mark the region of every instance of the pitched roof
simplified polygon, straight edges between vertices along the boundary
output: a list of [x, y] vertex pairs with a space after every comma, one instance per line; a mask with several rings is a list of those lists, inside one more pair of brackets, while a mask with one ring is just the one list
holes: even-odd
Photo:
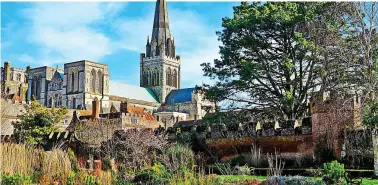
[[169, 104], [180, 103], [184, 102], [188, 102], [192, 101], [192, 94], [195, 89], [196, 88], [185, 88], [187, 89], [182, 89], [172, 90], [168, 95], [166, 98], [166, 103]]
[[64, 73], [58, 72], [60, 77], [61, 77], [62, 81], [64, 78]]
[[147, 88], [140, 87], [122, 83], [113, 81], [110, 81], [110, 95], [113, 95], [127, 98], [131, 99], [140, 100], [148, 102], [153, 102], [157, 103], [158, 101], [158, 99], [155, 94], [151, 89]]
[[144, 109], [140, 107], [128, 107], [128, 112], [132, 114], [144, 115], [147, 120], [155, 121], [155, 118], [149, 113], [144, 111]]

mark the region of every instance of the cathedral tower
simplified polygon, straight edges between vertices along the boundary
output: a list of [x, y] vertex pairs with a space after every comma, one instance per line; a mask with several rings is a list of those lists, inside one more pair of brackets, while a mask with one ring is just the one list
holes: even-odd
[[159, 99], [159, 101], [163, 103], [166, 101], [165, 98], [170, 92], [172, 90], [180, 88], [180, 79], [181, 73], [180, 69], [181, 67], [180, 56], [175, 55], [175, 47], [174, 40], [170, 33], [166, 0], [157, 0], [156, 4], [155, 11], [151, 40], [147, 36], [146, 52], [140, 54], [140, 86], [142, 87], [151, 88], [155, 93]]

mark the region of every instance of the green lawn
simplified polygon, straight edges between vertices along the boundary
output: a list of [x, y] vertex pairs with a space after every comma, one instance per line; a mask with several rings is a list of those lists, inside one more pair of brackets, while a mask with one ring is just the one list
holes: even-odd
[[368, 179], [364, 178], [362, 182], [363, 185], [378, 185], [378, 180], [376, 179]]
[[220, 175], [219, 178], [224, 182], [238, 182], [248, 180], [257, 179], [261, 181], [262, 181], [266, 180], [266, 176], [262, 176], [246, 175]]
[[[233, 183], [242, 182], [249, 179], [257, 179], [261, 181], [262, 181], [266, 180], [266, 176], [262, 176], [246, 175], [220, 175], [219, 178], [224, 182]], [[364, 178], [362, 182], [363, 185], [378, 185], [378, 179], [376, 179]]]

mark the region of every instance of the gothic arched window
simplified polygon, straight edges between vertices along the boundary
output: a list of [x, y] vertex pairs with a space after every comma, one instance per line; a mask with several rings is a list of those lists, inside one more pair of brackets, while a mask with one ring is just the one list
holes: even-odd
[[174, 69], [173, 73], [172, 77], [173, 75], [173, 86], [176, 87], [177, 87], [177, 73], [176, 69]]
[[171, 85], [171, 77], [170, 79], [171, 75], [171, 71], [169, 67], [166, 74], [166, 85]]
[[90, 86], [90, 90], [91, 92], [95, 92], [96, 90], [95, 86], [96, 88], [96, 72], [93, 68], [91, 72], [90, 83], [91, 83]]
[[77, 99], [75, 98], [73, 98], [72, 103], [72, 107], [73, 109], [77, 109]]
[[71, 73], [71, 79], [70, 88], [70, 92], [74, 92], [75, 82], [74, 84], [75, 80], [75, 75], [73, 71]]
[[155, 72], [156, 77], [155, 75], [156, 81], [156, 85], [160, 85], [159, 72], [157, 69]]
[[41, 76], [39, 76], [37, 77], [36, 86], [36, 96], [38, 100], [42, 97], [40, 97], [41, 95], [41, 88], [42, 80]]
[[154, 84], [152, 76], [152, 71], [149, 71], [148, 74], [148, 85], [154, 85], [153, 82]]
[[21, 74], [19, 72], [16, 77], [16, 80], [20, 82], [21, 82]]
[[151, 73], [151, 83], [152, 81], [151, 85], [154, 86], [156, 82], [155, 81], [155, 77], [154, 79], [155, 74], [154, 71], [149, 72]]
[[147, 79], [146, 74], [144, 71], [142, 77], [142, 82], [145, 87], [147, 84]]
[[147, 87], [148, 85], [148, 73], [145, 72], [144, 76], [145, 80], [145, 83], [144, 83]]
[[59, 99], [58, 103], [60, 107], [61, 105], [62, 107], [62, 96], [60, 94]]
[[32, 86], [31, 90], [33, 91], [31, 91], [32, 97], [31, 97], [32, 99], [34, 95], [36, 99], [36, 93], [37, 95], [36, 91], [37, 93], [36, 88], [37, 80], [37, 76], [34, 76], [32, 80]]
[[145, 78], [146, 76], [146, 85], [148, 86], [150, 82], [149, 75], [149, 71], [146, 71]]
[[97, 92], [102, 93], [103, 81], [103, 75], [101, 70], [99, 70], [98, 73], [98, 84], [97, 88], [98, 88]]
[[74, 89], [77, 93], [79, 90], [79, 72], [76, 71], [75, 74], [75, 87], [74, 85], [75, 88]]

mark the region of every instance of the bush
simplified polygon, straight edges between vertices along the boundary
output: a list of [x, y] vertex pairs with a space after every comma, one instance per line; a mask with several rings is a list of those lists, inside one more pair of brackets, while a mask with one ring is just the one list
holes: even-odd
[[222, 180], [216, 175], [206, 175], [202, 172], [192, 172], [189, 170], [185, 170], [185, 172], [183, 173], [179, 173], [172, 176], [171, 177], [168, 184], [172, 185], [183, 184], [189, 184], [208, 185], [217, 185], [224, 184], [220, 181]]
[[108, 184], [112, 184], [112, 177], [110, 172], [99, 172], [98, 177], [89, 173], [85, 171], [81, 171], [77, 173], [73, 171], [68, 172], [70, 173], [64, 173], [64, 172], [54, 175], [52, 178], [48, 176], [43, 175], [39, 176], [38, 184], [43, 185], [49, 185], [53, 184], [66, 185], [79, 185], [77, 184], [84, 185], [93, 185]]
[[218, 172], [223, 175], [233, 175], [235, 174], [235, 170], [231, 165], [230, 163], [216, 163], [213, 165], [209, 165], [209, 167], [216, 171], [217, 172]]
[[138, 184], [167, 184], [170, 176], [170, 173], [166, 170], [165, 166], [159, 163], [156, 163], [155, 165], [150, 168], [144, 169], [142, 170], [138, 173], [137, 174], [134, 179], [134, 182]]
[[118, 178], [121, 179], [128, 181], [134, 178], [135, 174], [132, 168], [128, 167], [127, 167], [123, 164], [119, 164], [117, 168], [118, 170]]
[[32, 183], [32, 178], [30, 176], [18, 174], [14, 174], [10, 175], [2, 175], [1, 183], [0, 184], [11, 185], [31, 185]]
[[335, 160], [330, 163], [327, 163], [323, 164], [324, 170], [323, 181], [327, 184], [344, 184], [345, 182], [344, 174], [345, 172], [344, 168], [344, 164], [338, 163], [339, 162]]
[[117, 179], [115, 185], [131, 185], [133, 184], [129, 181], [124, 179]]
[[169, 147], [166, 152], [167, 152], [166, 156], [168, 156], [168, 159], [164, 158], [165, 156], [163, 155], [162, 161], [169, 171], [172, 172], [176, 171], [181, 168], [187, 168], [192, 170], [194, 168], [195, 164], [195, 157], [193, 152], [189, 147], [184, 145], [179, 144]]
[[262, 161], [262, 152], [261, 148], [255, 145], [252, 145], [250, 153], [247, 154], [249, 155], [244, 156], [246, 159], [247, 163], [254, 167], [261, 167]]
[[76, 172], [78, 172], [79, 168], [78, 163], [78, 161], [74, 153], [70, 147], [68, 150], [69, 159], [71, 163], [71, 169]]
[[307, 177], [299, 176], [274, 176], [267, 179], [267, 180], [261, 183], [261, 184], [268, 185], [321, 185], [321, 182], [317, 182], [317, 181]]
[[112, 169], [111, 159], [109, 155], [107, 155], [103, 160], [103, 164], [102, 169], [105, 171], [113, 170]]
[[251, 171], [251, 169], [246, 165], [242, 166], [237, 166], [236, 165], [235, 170], [238, 175], [250, 175]]

